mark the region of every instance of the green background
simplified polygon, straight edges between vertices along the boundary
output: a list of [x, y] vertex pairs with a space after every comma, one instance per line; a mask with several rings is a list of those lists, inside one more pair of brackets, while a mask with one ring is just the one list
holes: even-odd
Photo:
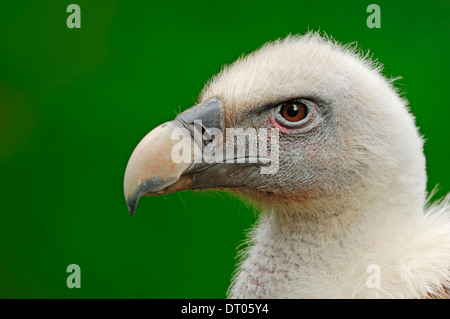
[[[388, 77], [403, 76], [396, 85], [410, 102], [421, 132], [427, 140], [425, 147], [430, 191], [437, 183], [441, 187], [436, 197], [443, 197], [450, 189], [448, 130], [450, 98], [448, 78], [450, 73], [449, 46], [449, 1], [377, 1], [381, 8], [381, 29], [369, 29], [366, 25], [368, 1], [170, 1], [72, 1], [81, 6], [81, 29], [67, 29], [66, 22], [68, 1], [1, 1], [0, 6], [0, 298], [223, 298], [231, 279], [237, 250], [255, 219], [254, 211], [226, 193], [187, 192], [142, 199], [135, 216], [130, 217], [125, 204], [122, 187], [125, 167], [132, 150], [148, 131], [194, 103], [205, 82], [225, 64], [231, 63], [243, 53], [249, 53], [271, 39], [318, 29], [345, 43], [356, 41], [361, 49], [371, 51], [385, 66], [384, 72]], [[81, 289], [68, 289], [66, 267], [73, 263], [81, 266]]]

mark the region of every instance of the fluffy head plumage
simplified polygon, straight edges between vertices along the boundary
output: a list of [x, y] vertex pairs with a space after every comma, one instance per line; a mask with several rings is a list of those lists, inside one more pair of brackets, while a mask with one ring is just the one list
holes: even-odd
[[395, 192], [399, 201], [416, 201], [415, 206], [423, 206], [425, 198], [426, 173], [421, 139], [414, 124], [414, 119], [407, 109], [406, 101], [399, 97], [391, 82], [381, 74], [381, 65], [374, 62], [351, 46], [343, 46], [316, 33], [310, 33], [303, 36], [292, 36], [272, 42], [225, 68], [206, 85], [200, 96], [200, 102], [218, 95], [224, 102], [227, 127], [271, 127], [267, 120], [270, 116], [271, 106], [295, 98], [306, 98], [315, 101], [320, 111], [321, 123], [316, 128], [303, 132], [292, 132], [280, 135], [280, 171], [275, 175], [262, 176], [256, 173], [248, 175], [249, 187], [235, 190], [261, 206], [289, 210], [289, 206], [299, 203], [304, 207], [305, 202], [328, 206], [340, 202], [347, 207], [351, 199], [358, 198], [358, 201], [383, 199], [386, 192]]

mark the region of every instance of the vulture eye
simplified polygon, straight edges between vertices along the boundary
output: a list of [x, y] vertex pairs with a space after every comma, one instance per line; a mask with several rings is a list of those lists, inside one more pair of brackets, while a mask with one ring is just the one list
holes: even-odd
[[314, 111], [313, 107], [314, 103], [302, 99], [297, 100], [285, 102], [277, 106], [275, 112], [275, 117], [279, 124], [289, 128], [294, 128], [304, 124], [309, 120], [310, 116]]
[[295, 102], [291, 103], [290, 103], [283, 105], [280, 111], [280, 112], [284, 119], [285, 119], [290, 122], [297, 122], [304, 119], [306, 117], [307, 113], [307, 108], [303, 104]]

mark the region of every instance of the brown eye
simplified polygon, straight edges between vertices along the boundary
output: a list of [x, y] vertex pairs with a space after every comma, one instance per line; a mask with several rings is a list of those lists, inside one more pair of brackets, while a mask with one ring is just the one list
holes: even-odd
[[299, 102], [293, 102], [285, 104], [281, 107], [280, 112], [280, 113], [284, 119], [290, 122], [298, 122], [306, 118], [308, 111], [307, 107], [303, 104]]

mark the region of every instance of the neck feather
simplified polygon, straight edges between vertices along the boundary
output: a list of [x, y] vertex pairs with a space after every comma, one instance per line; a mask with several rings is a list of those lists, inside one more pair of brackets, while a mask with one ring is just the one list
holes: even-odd
[[249, 235], [249, 244], [230, 290], [230, 298], [324, 298], [422, 297], [431, 291], [438, 293], [443, 288], [439, 283], [448, 282], [450, 275], [450, 237], [448, 231], [450, 224], [448, 214], [438, 214], [438, 217], [430, 218], [423, 211], [424, 199], [408, 200], [407, 196], [399, 195], [395, 197], [388, 196], [389, 192], [379, 193], [373, 196], [359, 197], [359, 201], [347, 198], [345, 200], [332, 198], [329, 204], [325, 201], [300, 205], [282, 206], [278, 211], [272, 208], [261, 213], [258, 223]]

